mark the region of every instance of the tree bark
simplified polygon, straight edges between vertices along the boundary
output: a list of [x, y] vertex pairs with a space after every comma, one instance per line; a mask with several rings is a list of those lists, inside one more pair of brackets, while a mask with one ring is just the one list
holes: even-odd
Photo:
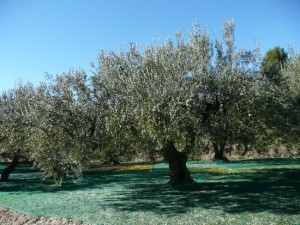
[[1, 174], [1, 178], [0, 181], [4, 181], [2, 182], [8, 181], [10, 173], [14, 171], [15, 167], [18, 165], [19, 161], [19, 155], [17, 154], [16, 153], [13, 157], [12, 162], [5, 168]]
[[169, 184], [174, 185], [183, 185], [181, 184], [187, 185], [194, 184], [195, 182], [191, 176], [186, 166], [187, 159], [187, 155], [186, 153], [177, 151], [177, 150], [172, 141], [167, 141], [164, 146], [162, 150], [163, 150], [163, 154], [164, 158], [169, 164], [169, 173], [170, 179]]
[[225, 146], [224, 144], [219, 144], [215, 142], [213, 144], [215, 154], [214, 155], [214, 160], [218, 160], [227, 161], [225, 162], [230, 161], [224, 156], [224, 152]]

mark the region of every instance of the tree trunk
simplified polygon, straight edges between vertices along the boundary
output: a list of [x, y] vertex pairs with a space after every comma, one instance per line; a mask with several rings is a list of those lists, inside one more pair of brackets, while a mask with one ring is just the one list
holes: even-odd
[[186, 166], [187, 158], [187, 154], [182, 152], [177, 151], [177, 150], [172, 141], [167, 141], [164, 146], [162, 150], [163, 150], [163, 154], [164, 158], [169, 164], [169, 173], [170, 179], [169, 184], [174, 185], [179, 185], [183, 184], [187, 185], [194, 184], [195, 182], [191, 176]]
[[15, 167], [18, 165], [19, 161], [19, 155], [17, 154], [16, 153], [13, 157], [12, 161], [3, 171], [1, 175], [1, 179], [0, 181], [4, 181], [2, 182], [8, 181], [10, 173], [14, 171]]
[[108, 165], [113, 166], [111, 165], [116, 165], [120, 164], [120, 162], [114, 158], [113, 157], [109, 157], [109, 159], [108, 160], [103, 162], [103, 165]]
[[247, 143], [242, 144], [244, 145], [244, 150], [242, 154], [242, 156], [247, 156], [245, 155], [249, 152], [249, 148]]
[[224, 156], [224, 152], [225, 146], [224, 144], [219, 144], [215, 142], [213, 144], [215, 154], [214, 155], [214, 160], [230, 161]]

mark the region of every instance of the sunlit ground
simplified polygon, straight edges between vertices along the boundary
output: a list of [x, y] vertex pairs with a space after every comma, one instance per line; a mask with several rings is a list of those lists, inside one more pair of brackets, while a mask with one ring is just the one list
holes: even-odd
[[[53, 187], [49, 181], [41, 181], [39, 173], [27, 173], [30, 169], [22, 166], [11, 176], [12, 182], [0, 183], [0, 205], [25, 213], [53, 217], [65, 217], [84, 221], [93, 224], [227, 224], [300, 224], [300, 159], [267, 159], [265, 160], [235, 160], [228, 163], [219, 163], [207, 161], [189, 162], [188, 166], [194, 179], [199, 183], [195, 187], [174, 188], [167, 185], [168, 179], [167, 164], [146, 165], [124, 168], [118, 171], [102, 173], [84, 176], [82, 181], [75, 183], [70, 179], [65, 181], [61, 187]], [[0, 172], [4, 167], [0, 165]]]

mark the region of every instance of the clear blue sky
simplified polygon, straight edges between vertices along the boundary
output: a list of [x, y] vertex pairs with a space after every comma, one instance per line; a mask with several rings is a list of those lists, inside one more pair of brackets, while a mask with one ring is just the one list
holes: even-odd
[[55, 75], [72, 69], [83, 69], [90, 73], [90, 62], [96, 62], [98, 54], [101, 49], [118, 51], [122, 43], [126, 48], [130, 42], [136, 42], [141, 48], [156, 41], [174, 37], [177, 30], [181, 30], [186, 38], [192, 29], [192, 24], [196, 22], [203, 27], [208, 26], [212, 35], [216, 32], [221, 36], [222, 24], [225, 20], [235, 19], [236, 25], [235, 41], [237, 47], [254, 48], [255, 40], [259, 40], [263, 53], [278, 45], [287, 49], [289, 44], [293, 45], [296, 49], [300, 49], [300, 0], [294, 0], [192, 0], [177, 1], [165, 0], [64, 0], [0, 0], [0, 91], [14, 87], [17, 80], [32, 81], [35, 84], [45, 80], [45, 72]]

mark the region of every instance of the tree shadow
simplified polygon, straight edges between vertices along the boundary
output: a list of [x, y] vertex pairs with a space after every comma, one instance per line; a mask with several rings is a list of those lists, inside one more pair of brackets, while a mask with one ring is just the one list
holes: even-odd
[[0, 191], [21, 193], [28, 192], [31, 194], [49, 192], [69, 192], [78, 190], [83, 191], [96, 190], [100, 195], [102, 190], [111, 188], [111, 194], [106, 196], [102, 196], [99, 202], [93, 203], [104, 207], [108, 206], [120, 211], [136, 212], [137, 211], [148, 211], [160, 214], [178, 215], [193, 209], [214, 209], [233, 214], [247, 212], [268, 212], [283, 215], [299, 215], [300, 209], [300, 183], [299, 179], [300, 169], [291, 167], [292, 168], [278, 168], [256, 169], [243, 171], [232, 173], [212, 173], [208, 172], [194, 173], [192, 175], [198, 183], [193, 186], [179, 186], [175, 187], [167, 184], [169, 177], [166, 169], [155, 169], [148, 171], [113, 172], [88, 175], [84, 175], [81, 182], [76, 183], [70, 178], [65, 181], [61, 187], [53, 187], [50, 180], [42, 181], [39, 173], [21, 173], [15, 174], [10, 182], [6, 182], [0, 183]]
[[[300, 186], [299, 179], [300, 169], [268, 169], [259, 172], [227, 174], [227, 178], [224, 179], [224, 174], [214, 174], [214, 176], [222, 176], [223, 180], [215, 182], [202, 182], [190, 187], [174, 187], [157, 183], [148, 182], [142, 183], [141, 182], [131, 183], [128, 188], [135, 191], [127, 191], [122, 193], [118, 193], [120, 197], [116, 198], [106, 198], [105, 200], [111, 203], [117, 210], [134, 211], [151, 211], [160, 214], [172, 214], [177, 215], [181, 213], [185, 213], [192, 208], [213, 209], [218, 209], [228, 213], [257, 212], [269, 212], [284, 215], [298, 215], [300, 211]], [[158, 176], [157, 179], [164, 178]]]
[[[83, 174], [81, 178], [76, 177], [71, 174], [63, 180], [61, 186], [55, 186], [51, 178], [43, 179], [42, 176], [42, 172], [38, 169], [34, 167], [27, 165], [22, 165], [17, 167], [11, 174], [9, 180], [5, 182], [0, 182], [0, 192], [30, 192], [31, 194], [45, 192], [67, 192], [79, 190], [85, 190], [97, 188], [97, 189], [101, 189], [104, 185], [113, 183], [124, 182], [124, 179], [129, 176], [124, 173], [123, 172], [124, 176], [118, 176], [122, 172], [116, 172], [109, 167], [107, 171], [101, 172], [94, 171], [89, 171]], [[5, 168], [0, 166], [0, 171]]]
[[[31, 173], [28, 172], [24, 173], [13, 173], [9, 181], [5, 182], [0, 182], [0, 192], [29, 192], [32, 194], [44, 192], [67, 192], [74, 191], [78, 190], [99, 189], [103, 188], [106, 184], [113, 184], [125, 182], [119, 176], [115, 176], [119, 173], [113, 172], [107, 172], [99, 174], [91, 174], [83, 175], [83, 178], [68, 177], [64, 180], [61, 186], [54, 186], [52, 179], [47, 179], [43, 180], [40, 172], [33, 172]], [[124, 174], [124, 178], [128, 175]]]
[[258, 159], [251, 159], [235, 160], [231, 160], [227, 162], [230, 164], [251, 164], [268, 165], [300, 165], [300, 158], [262, 158]]

